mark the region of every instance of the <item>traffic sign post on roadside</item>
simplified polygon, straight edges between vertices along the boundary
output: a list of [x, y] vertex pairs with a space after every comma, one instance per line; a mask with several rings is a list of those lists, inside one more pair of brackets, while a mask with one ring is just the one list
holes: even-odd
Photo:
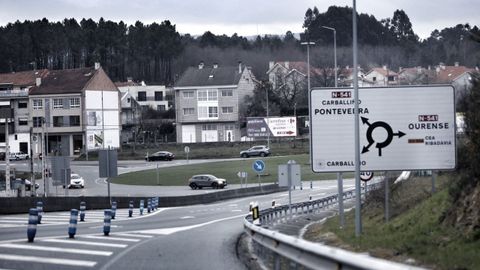
[[245, 187], [247, 187], [247, 183], [248, 173], [246, 172], [238, 172], [237, 175], [240, 179], [241, 185], [242, 188], [244, 183]]
[[261, 189], [261, 184], [260, 175], [265, 169], [265, 164], [263, 160], [255, 160], [252, 165], [253, 170], [257, 173], [258, 177], [259, 186]]
[[184, 152], [186, 153], [187, 164], [189, 161], [189, 157], [190, 147], [189, 146], [185, 146], [184, 148]]
[[286, 163], [288, 164], [283, 164], [278, 166], [278, 178], [279, 180], [278, 185], [282, 187], [285, 186], [289, 187], [289, 210], [290, 214], [292, 214], [291, 207], [291, 194], [292, 186], [299, 185], [301, 184], [301, 168], [299, 164], [298, 163], [297, 165], [295, 160], [290, 160]]

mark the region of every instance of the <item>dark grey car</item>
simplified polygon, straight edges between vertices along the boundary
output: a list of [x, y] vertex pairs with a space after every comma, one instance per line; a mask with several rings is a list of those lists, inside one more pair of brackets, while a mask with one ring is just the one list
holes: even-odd
[[223, 189], [227, 185], [227, 181], [225, 179], [216, 177], [216, 176], [208, 174], [204, 174], [200, 175], [195, 175], [190, 178], [188, 182], [188, 185], [193, 189], [201, 189], [204, 187], [210, 187], [215, 189], [219, 188]]

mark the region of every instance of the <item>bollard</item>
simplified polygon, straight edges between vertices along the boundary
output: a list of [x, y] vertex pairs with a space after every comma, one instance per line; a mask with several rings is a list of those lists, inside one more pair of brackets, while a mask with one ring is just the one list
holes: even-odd
[[29, 211], [29, 217], [27, 231], [28, 242], [33, 242], [35, 237], [36, 233], [38, 218], [38, 210], [35, 208], [30, 208]]
[[159, 205], [159, 197], [156, 197], [156, 209], [158, 209]]
[[71, 209], [71, 213], [70, 218], [68, 230], [69, 238], [74, 238], [75, 234], [76, 234], [76, 230], [78, 215], [78, 210], [76, 209]]
[[272, 208], [275, 208], [275, 200], [272, 200]]
[[310, 189], [313, 189], [313, 181], [311, 181], [310, 184]]
[[37, 224], [41, 224], [41, 222], [43, 214], [43, 202], [39, 201], [37, 203], [38, 220]]
[[152, 198], [151, 199], [151, 208], [152, 212], [155, 211], [155, 206], [156, 202], [155, 201], [155, 197], [154, 197]]
[[81, 203], [80, 201], [80, 221], [82, 222], [86, 221], [84, 220], [85, 218], [86, 202], [82, 201]]
[[133, 201], [129, 201], [129, 212], [128, 217], [132, 217], [134, 204]]
[[151, 211], [151, 200], [149, 197], [147, 200], [147, 212], [150, 213]]
[[140, 215], [143, 215], [144, 207], [144, 200], [140, 200], [139, 211], [140, 209]]
[[110, 210], [104, 210], [104, 222], [103, 231], [105, 236], [108, 236], [110, 232], [111, 220], [111, 215], [112, 211]]
[[312, 196], [310, 194], [309, 199], [309, 201], [312, 201]]
[[117, 202], [115, 201], [112, 202], [111, 211], [111, 219], [115, 219], [117, 206]]
[[303, 190], [303, 182], [301, 180], [300, 185], [300, 190]]

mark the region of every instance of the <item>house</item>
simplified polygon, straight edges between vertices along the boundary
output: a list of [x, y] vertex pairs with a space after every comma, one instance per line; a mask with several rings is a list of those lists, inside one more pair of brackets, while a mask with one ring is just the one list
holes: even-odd
[[474, 77], [480, 74], [478, 68], [470, 68], [463, 66], [459, 65], [459, 63], [455, 62], [454, 66], [447, 66], [442, 63], [435, 67], [435, 75], [432, 83], [439, 84], [450, 84], [454, 87], [455, 91], [455, 97], [457, 101], [466, 94], [468, 90], [472, 87]]
[[119, 90], [122, 94], [128, 92], [129, 92], [131, 96], [135, 98], [135, 99], [142, 108], [150, 108], [154, 110], [163, 111], [169, 110], [173, 105], [173, 96], [172, 89], [167, 88], [163, 85], [146, 85], [143, 81], [140, 83], [135, 83], [130, 79], [125, 83], [116, 83]]
[[22, 152], [30, 154], [30, 131], [29, 124], [30, 120], [29, 113], [29, 96], [28, 98], [29, 89], [36, 84], [36, 80], [44, 77], [48, 74], [48, 70], [38, 70], [18, 72], [6, 73], [0, 74], [0, 152], [5, 152], [6, 142], [6, 135], [5, 123], [8, 122], [8, 141], [10, 152]]
[[[304, 62], [292, 62], [288, 61], [282, 62], [277, 62], [269, 61], [269, 68], [266, 73], [269, 79], [269, 81], [272, 85], [273, 89], [278, 89], [282, 87], [288, 87], [292, 89], [296, 87], [302, 87], [306, 89], [308, 69], [308, 64]], [[312, 67], [310, 71], [313, 78], [314, 70]]]
[[[354, 72], [353, 67], [347, 66], [344, 68], [339, 68], [338, 75], [338, 87], [353, 87], [353, 81], [354, 77], [353, 74]], [[375, 84], [371, 81], [370, 81], [365, 78], [365, 74], [363, 70], [360, 66], [358, 66], [357, 71], [357, 78], [358, 86], [361, 87], [369, 87], [374, 85]]]
[[388, 86], [397, 85], [399, 84], [398, 79], [398, 73], [395, 72], [387, 68], [387, 66], [383, 66], [382, 68], [373, 68], [368, 72], [365, 74], [364, 78], [368, 81], [372, 82], [374, 87], [375, 86]]
[[116, 148], [120, 147], [120, 92], [97, 62], [94, 68], [85, 68], [62, 70], [50, 70], [46, 76], [37, 80], [35, 86], [30, 89], [29, 98], [29, 112], [32, 120], [31, 125], [37, 138], [36, 153], [41, 152], [42, 139], [45, 143], [45, 149], [50, 154], [69, 156], [76, 155], [89, 150], [111, 147]]
[[221, 66], [217, 64], [208, 67], [202, 62], [196, 67], [191, 67], [186, 70], [179, 79], [174, 86], [175, 94], [176, 122], [177, 142], [182, 143], [208, 142], [229, 141], [240, 141], [240, 126], [241, 122], [240, 108], [246, 95], [253, 95], [255, 84], [254, 77], [250, 69], [244, 66], [241, 62], [236, 66]]
[[121, 136], [121, 142], [124, 143], [134, 140], [136, 130], [136, 126], [138, 123], [141, 116], [142, 107], [131, 94], [128, 90], [127, 92], [121, 94], [121, 123], [122, 127]]
[[398, 79], [399, 77], [399, 84], [404, 85], [416, 85], [429, 84], [434, 82], [436, 76], [435, 71], [429, 68], [424, 68], [420, 66], [416, 66], [418, 67], [406, 68], [400, 68], [399, 74]]

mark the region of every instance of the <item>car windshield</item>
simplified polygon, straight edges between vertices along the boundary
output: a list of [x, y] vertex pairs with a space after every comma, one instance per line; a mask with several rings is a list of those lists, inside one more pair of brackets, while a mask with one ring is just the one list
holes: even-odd
[[79, 175], [75, 174], [73, 175], [71, 175], [71, 179], [80, 179], [81, 177]]

